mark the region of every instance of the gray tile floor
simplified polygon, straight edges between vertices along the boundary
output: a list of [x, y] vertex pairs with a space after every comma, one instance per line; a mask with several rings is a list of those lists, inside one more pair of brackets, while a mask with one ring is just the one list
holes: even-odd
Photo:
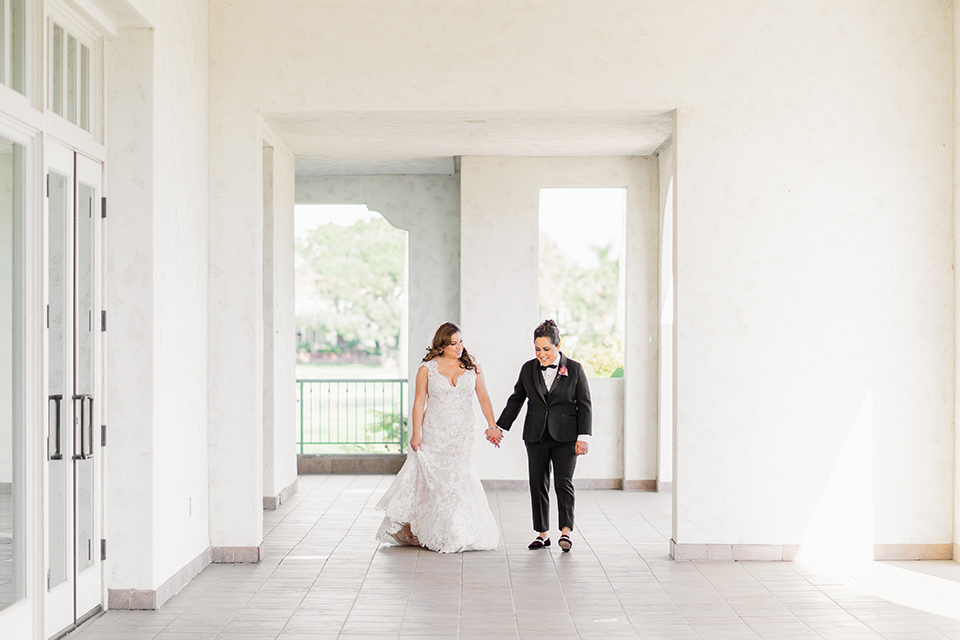
[[226, 639], [409, 638], [628, 638], [679, 640], [746, 638], [842, 640], [876, 638], [912, 640], [960, 638], [960, 564], [952, 562], [882, 562], [814, 567], [791, 563], [673, 562], [668, 557], [671, 495], [612, 491], [578, 491], [578, 528], [573, 551], [564, 555], [559, 549], [531, 552], [525, 548], [531, 537], [527, 493], [510, 491], [487, 492], [504, 537], [496, 551], [443, 555], [419, 549], [380, 546], [373, 538], [381, 516], [372, 508], [392, 479], [388, 476], [302, 476], [299, 493], [274, 512], [264, 512], [266, 558], [260, 565], [212, 565], [157, 612], [109, 611], [69, 636], [70, 640]]
[[13, 507], [11, 483], [0, 483], [0, 609], [4, 609], [14, 603], [15, 599], [14, 568]]

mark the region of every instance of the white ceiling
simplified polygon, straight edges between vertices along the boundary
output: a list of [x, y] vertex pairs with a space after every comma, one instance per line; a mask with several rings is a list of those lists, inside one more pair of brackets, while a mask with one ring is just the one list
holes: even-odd
[[455, 172], [455, 156], [644, 156], [653, 154], [673, 133], [673, 112], [488, 112], [418, 112], [343, 113], [282, 113], [264, 114], [265, 121], [296, 155], [297, 175], [436, 174], [450, 174]]

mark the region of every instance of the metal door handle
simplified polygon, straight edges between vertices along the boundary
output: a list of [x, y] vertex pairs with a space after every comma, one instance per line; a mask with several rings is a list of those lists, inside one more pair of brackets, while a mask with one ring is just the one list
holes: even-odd
[[[80, 418], [79, 425], [79, 434], [77, 434], [75, 425], [74, 435], [75, 449], [77, 449], [76, 444], [79, 443], [79, 454], [72, 455], [74, 460], [85, 460], [93, 458], [93, 396], [86, 394], [73, 395], [73, 401], [80, 400], [79, 414]], [[87, 419], [89, 411], [89, 420]]]
[[86, 424], [86, 438], [81, 444], [81, 454], [84, 459], [92, 459], [94, 455], [94, 406], [93, 408], [94, 400], [93, 396], [87, 396], [87, 400], [89, 409], [89, 419]]
[[[54, 441], [53, 446], [53, 453], [49, 453], [49, 442], [48, 445], [48, 456], [49, 460], [63, 460], [61, 448], [62, 444], [62, 427], [61, 423], [62, 405], [63, 396], [59, 394], [48, 396], [48, 428], [53, 428], [54, 431], [53, 436]], [[55, 419], [49, 415], [49, 409], [51, 400], [54, 405]]]

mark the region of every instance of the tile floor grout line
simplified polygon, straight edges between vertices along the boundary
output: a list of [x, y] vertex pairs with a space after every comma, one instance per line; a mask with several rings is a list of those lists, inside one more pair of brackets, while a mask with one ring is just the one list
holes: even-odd
[[625, 540], [629, 543], [631, 548], [637, 556], [654, 576], [655, 574], [649, 562], [636, 548], [630, 540], [630, 537], [626, 536], [613, 521], [601, 504], [597, 503], [598, 508], [616, 532]]
[[[271, 526], [269, 531], [265, 531], [264, 536], [265, 537], [279, 526], [292, 514], [296, 507], [302, 504], [316, 491], [328, 482], [331, 476], [328, 475], [324, 477], [323, 482], [320, 482], [304, 495], [293, 501], [293, 504], [289, 504], [290, 512], [286, 514]], [[277, 511], [281, 509], [284, 503], [282, 503], [273, 511]], [[319, 476], [321, 474], [315, 474]]]
[[[400, 633], [401, 636], [403, 632], [403, 627], [407, 618], [406, 613], [410, 605], [410, 597], [412, 594], [420, 559], [420, 554], [424, 552], [422, 547], [418, 547], [414, 562], [414, 566], [411, 575], [411, 582], [406, 604], [404, 608], [404, 617], [402, 622], [401, 620]], [[378, 552], [383, 545], [380, 543], [377, 548]]]
[[[289, 517], [291, 516], [298, 506], [304, 505], [309, 500], [311, 496], [329, 481], [329, 476], [314, 487], [296, 503], [290, 506], [290, 512], [284, 515], [275, 525], [270, 528], [270, 531], [264, 533], [264, 542], [266, 542], [267, 537]], [[320, 515], [317, 519], [318, 521], [334, 506], [335, 499]], [[301, 542], [313, 529], [315, 525], [310, 527], [297, 543]], [[284, 554], [285, 558], [290, 553], [288, 552]]]
[[[873, 627], [869, 621], [865, 620], [859, 615], [850, 610], [835, 598], [826, 590], [819, 587], [804, 576], [798, 573], [802, 577], [812, 586], [822, 593], [832, 602], [836, 605], [848, 615], [862, 624], [866, 628], [884, 638], [885, 635]], [[853, 573], [848, 573], [845, 577], [861, 582]], [[942, 634], [937, 630], [922, 622], [920, 623], [935, 631], [939, 635], [946, 639], [947, 637]]]
[[[745, 572], [749, 574], [764, 588], [764, 590], [768, 593], [779, 603], [783, 604], [776, 594], [769, 589], [770, 588], [748, 571]], [[791, 611], [790, 612], [793, 616], [813, 633], [822, 638], [824, 637], [821, 634], [811, 627], [810, 627], [808, 623]], [[806, 577], [798, 573], [791, 564], [790, 569], [796, 575], [804, 580], [808, 584], [815, 587]]]
[[[634, 550], [641, 558], [645, 564], [651, 571], [652, 575], [665, 594], [670, 600], [673, 606], [676, 607], [676, 601], [665, 586], [663, 581], [644, 556], [631, 544], [631, 546]], [[669, 545], [670, 540], [663, 535], [653, 522], [651, 522], [635, 503], [630, 506], [644, 521], [648, 523], [653, 530]], [[680, 616], [693, 633], [699, 635], [690, 623], [686, 617], [680, 614]], [[673, 560], [673, 562], [685, 562]]]
[[[186, 607], [169, 622], [156, 634], [155, 638], [161, 636], [165, 630], [187, 613], [190, 608], [206, 593], [215, 586], [215, 584], [225, 577], [229, 572], [230, 565], [225, 564], [221, 565], [227, 567], [220, 576], [204, 589], [195, 601]], [[232, 621], [236, 617], [236, 613], [233, 616], [217, 629], [211, 637], [215, 640]], [[255, 594], [255, 592], [244, 600], [244, 605], [238, 608], [238, 612], [242, 610], [246, 604], [250, 602]]]
[[460, 582], [458, 609], [457, 632], [457, 636], [458, 640], [461, 636], [461, 628], [463, 609], [463, 583], [464, 571], [463, 552], [459, 554], [460, 572], [460, 577], [459, 584]]
[[[566, 593], [563, 587], [563, 581], [561, 578], [559, 570], [557, 567], [557, 557], [551, 551], [550, 554], [551, 563], [554, 569], [554, 572], [557, 578], [557, 583], [560, 589], [562, 596], [564, 605], [573, 628], [578, 638], [582, 637], [574, 619]], [[559, 513], [559, 505], [556, 506]]]
[[[851, 617], [872, 630], [864, 621], [850, 611], [839, 602], [828, 592], [812, 582], [808, 577], [801, 573], [797, 572], [797, 575], [804, 579], [805, 581], [828, 599]], [[809, 626], [806, 622], [803, 623]], [[822, 634], [817, 633], [823, 637]]]
[[[367, 564], [366, 570], [358, 588], [356, 595], [338, 632], [338, 639], [343, 633], [343, 629], [360, 596], [365, 582], [377, 553], [381, 546], [379, 543], [374, 549]], [[356, 516], [349, 527], [347, 527], [346, 532], [328, 556], [328, 558], [334, 554], [357, 522], [367, 509], [370, 502], [378, 495], [371, 491], [370, 495], [363, 503]], [[344, 490], [355, 484], [360, 476], [353, 476], [351, 481]], [[384, 482], [380, 479], [377, 484], [374, 491]], [[317, 580], [322, 571], [322, 567], [319, 573], [318, 571]], [[323, 565], [326, 566], [326, 559]], [[313, 584], [317, 583], [315, 579]]]
[[[283, 563], [283, 559], [290, 555], [289, 550], [272, 569], [254, 594], [246, 601], [249, 602], [270, 579], [278, 570]], [[314, 524], [300, 539], [301, 543], [307, 536], [307, 535], [317, 527], [319, 523], [322, 518], [330, 509], [337, 501], [335, 498], [333, 501], [323, 512], [317, 519]], [[324, 479], [324, 481], [320, 483], [310, 491], [308, 495], [303, 498], [305, 499], [301, 501], [297, 504], [302, 504], [304, 502], [316, 491], [321, 487], [327, 483], [327, 479]], [[316, 582], [322, 572], [323, 569], [326, 565], [329, 555], [328, 556], [319, 569], [316, 576], [311, 584], [311, 587], [316, 584]], [[284, 625], [277, 633], [274, 637], [274, 639], [278, 637], [282, 633], [284, 628], [289, 624], [289, 620], [296, 614], [296, 609], [289, 617]], [[352, 479], [340, 492], [341, 496], [343, 494], [344, 490], [354, 483], [356, 479]], [[309, 594], [310, 589], [308, 588], [305, 594], [301, 599], [300, 603], [302, 604], [305, 599], [307, 594]], [[238, 616], [235, 613], [226, 624], [228, 625]], [[216, 640], [223, 631], [223, 627], [214, 638]], [[332, 555], [336, 548], [336, 546], [339, 546], [339, 542], [334, 548], [330, 555]], [[295, 509], [296, 505], [292, 505], [291, 512]], [[264, 541], [266, 541], [267, 534], [264, 537]], [[295, 544], [291, 549], [296, 547]], [[289, 513], [284, 519], [290, 515]], [[349, 527], [347, 531], [349, 533]], [[343, 538], [341, 538], [342, 543]], [[353, 521], [356, 522], [356, 519]], [[298, 607], [299, 610], [299, 604]]]
[[513, 611], [514, 623], [518, 639], [521, 638], [515, 598], [515, 594], [512, 575], [510, 568], [510, 555], [506, 547], [507, 543], [504, 534], [502, 525], [501, 504], [499, 489], [494, 491], [497, 498], [497, 503], [498, 523], [500, 527], [500, 534], [501, 540], [504, 546], [504, 554], [507, 570], [508, 581], [510, 592], [510, 597], [511, 607]]
[[[581, 532], [580, 536], [588, 546], [591, 552], [597, 560], [598, 564], [603, 575], [614, 594], [626, 620], [629, 626], [638, 637], [640, 636], [639, 632], [634, 626], [632, 621], [627, 613], [620, 595], [611, 580], [602, 561], [597, 556], [592, 545], [589, 544], [587, 536]], [[616, 527], [600, 503], [596, 502], [596, 506], [607, 520], [608, 525], [620, 535], [625, 541], [629, 541], [629, 538], [625, 537], [618, 527]], [[645, 559], [637, 552], [637, 556], [649, 567]], [[634, 549], [635, 554], [637, 549]]]
[[[300, 543], [304, 541], [317, 527], [325, 515], [335, 506], [342, 495], [355, 481], [355, 478], [351, 478], [349, 483], [340, 490], [338, 496], [332, 500], [328, 506], [323, 510], [313, 523], [291, 548], [291, 550], [295, 548]], [[327, 483], [326, 479], [316, 486], [304, 500], [318, 490]], [[291, 552], [286, 552], [283, 557], [286, 558]]]
[[[697, 571], [716, 592], [720, 598], [730, 609], [736, 616], [738, 620], [753, 632], [758, 638], [762, 637], [744, 618], [736, 608], [730, 603], [721, 590], [717, 588], [713, 581], [703, 572], [698, 562], [691, 562]], [[769, 590], [754, 575], [742, 568], [742, 572], [762, 588], [769, 593]], [[737, 561], [731, 561], [735, 567], [737, 565]], [[815, 631], [811, 629], [815, 634]]]
[[[632, 504], [631, 507], [651, 528], [653, 530], [665, 541], [669, 549], [669, 544], [672, 537], [672, 531], [670, 536], [665, 536], [654, 523], [649, 520], [644, 513], [640, 510], [636, 504]], [[656, 493], [655, 491], [650, 493]]]

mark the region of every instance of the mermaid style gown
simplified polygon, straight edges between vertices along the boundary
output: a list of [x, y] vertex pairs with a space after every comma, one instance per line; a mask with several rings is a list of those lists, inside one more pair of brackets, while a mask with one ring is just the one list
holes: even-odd
[[386, 512], [377, 536], [382, 542], [419, 545], [441, 553], [495, 549], [498, 543], [499, 532], [480, 481], [472, 466], [471, 456], [477, 428], [473, 405], [476, 382], [476, 370], [468, 370], [461, 374], [455, 386], [439, 372], [435, 359], [421, 365], [428, 370], [427, 395], [421, 432], [422, 444], [420, 451], [409, 450], [407, 459], [391, 486], [375, 507]]

